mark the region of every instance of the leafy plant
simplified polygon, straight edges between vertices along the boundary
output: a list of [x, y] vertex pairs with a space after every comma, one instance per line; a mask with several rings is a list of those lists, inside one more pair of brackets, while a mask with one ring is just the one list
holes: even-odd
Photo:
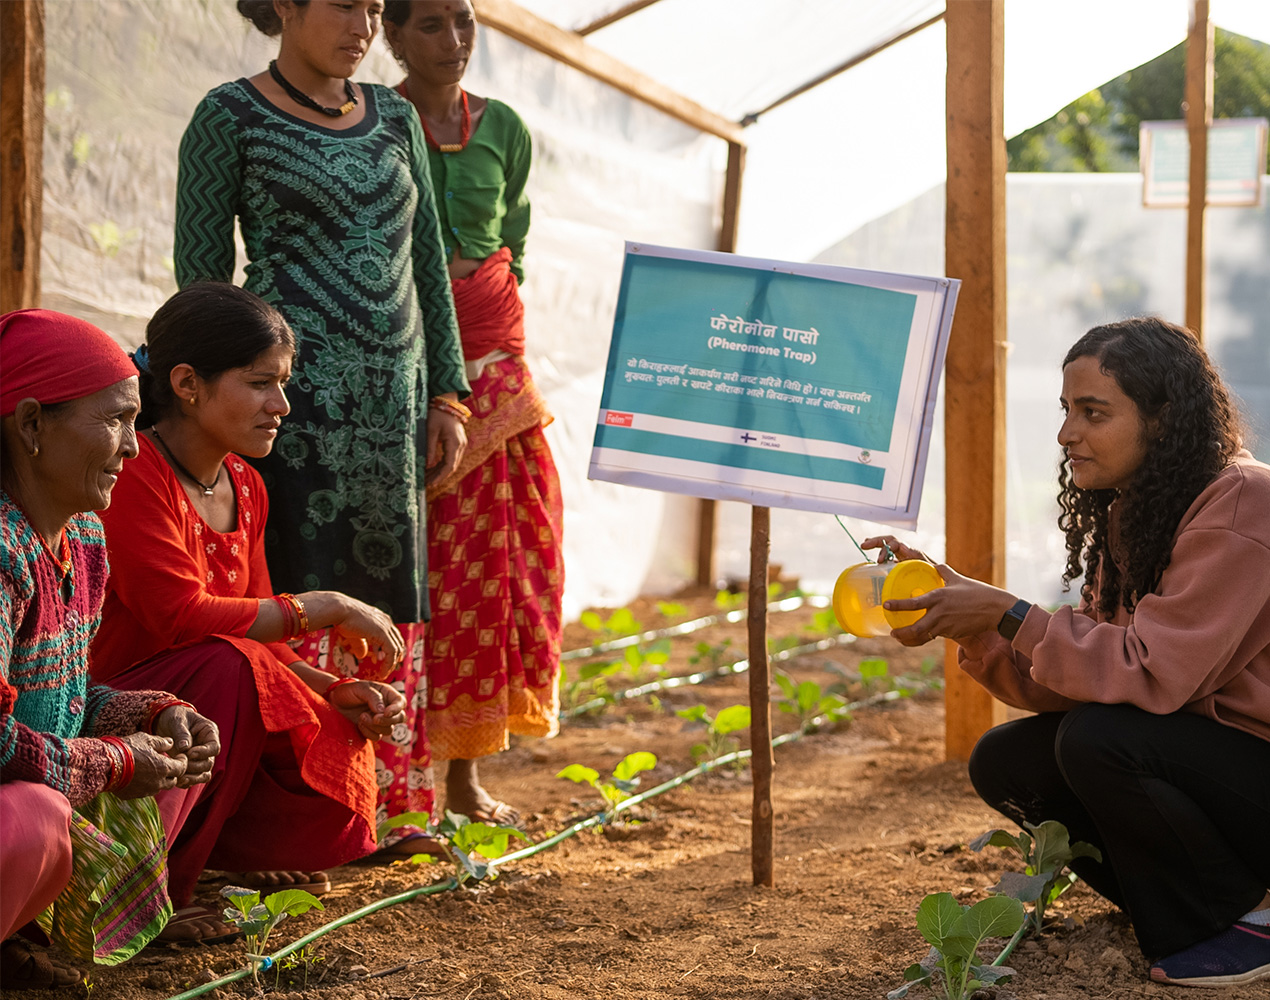
[[658, 612], [666, 618], [674, 618], [686, 614], [689, 610], [687, 606], [681, 603], [677, 602], [658, 601], [656, 605]]
[[650, 645], [647, 649], [637, 644], [626, 648], [623, 652], [623, 658], [632, 677], [638, 680], [642, 678], [645, 667], [661, 668], [669, 659], [671, 651], [671, 644], [669, 640], [661, 640]]
[[699, 705], [677, 711], [678, 716], [690, 721], [702, 723], [706, 729], [706, 741], [693, 746], [691, 751], [695, 759], [714, 759], [737, 750], [738, 742], [728, 734], [750, 727], [751, 711], [748, 705], [735, 705], [722, 709], [715, 717], [710, 715], [705, 705]]
[[834, 610], [830, 607], [819, 610], [814, 614], [811, 623], [803, 627], [806, 631], [816, 634], [822, 634], [830, 636], [841, 634], [843, 630], [837, 620]]
[[613, 638], [636, 634], [642, 631], [642, 625], [634, 617], [630, 609], [623, 607], [612, 612], [607, 619], [602, 619], [598, 613], [592, 610], [584, 611], [578, 619], [585, 628], [606, 638]]
[[[626, 660], [609, 660], [584, 663], [578, 669], [576, 678], [569, 680], [564, 670], [560, 672], [558, 684], [560, 690], [562, 711], [570, 712], [576, 711], [582, 704], [598, 699], [610, 704], [614, 699], [607, 679], [624, 670]], [[603, 705], [598, 705], [590, 711], [597, 712], [603, 710]]]
[[887, 1000], [898, 1000], [905, 997], [913, 986], [924, 985], [946, 1000], [964, 1000], [981, 987], [1006, 980], [1015, 974], [1010, 967], [979, 964], [977, 950], [986, 938], [1012, 936], [1021, 928], [1026, 918], [1020, 901], [1006, 896], [993, 896], [969, 906], [959, 905], [951, 894], [946, 892], [926, 896], [918, 907], [916, 927], [932, 948], [926, 958], [904, 970], [905, 985], [887, 993]]
[[877, 689], [883, 690], [887, 689], [889, 674], [889, 662], [883, 658], [869, 658], [861, 661], [858, 668], [859, 681], [864, 689], [866, 695], [871, 694]]
[[1073, 860], [1086, 856], [1101, 863], [1102, 855], [1097, 848], [1085, 842], [1070, 843], [1069, 833], [1063, 824], [1054, 820], [1048, 820], [1036, 825], [1025, 822], [1026, 831], [1015, 836], [1002, 829], [991, 830], [976, 838], [968, 847], [977, 852], [989, 845], [1012, 851], [1020, 857], [1025, 867], [1023, 873], [1005, 872], [992, 891], [1033, 906], [1030, 917], [1032, 931], [1041, 933], [1046, 908], [1074, 883], [1077, 876], [1066, 869]]
[[[470, 821], [467, 816], [447, 810], [441, 823], [434, 823], [426, 813], [410, 812], [397, 815], [380, 824], [378, 833], [381, 838], [388, 830], [402, 826], [420, 826], [426, 835], [440, 842], [454, 867], [453, 878], [461, 886], [469, 880], [482, 881], [490, 874], [489, 861], [503, 856], [513, 838], [531, 844], [530, 838], [517, 828]], [[431, 855], [421, 853], [408, 858], [410, 862], [419, 863], [436, 859]]]
[[640, 782], [639, 774], [656, 767], [657, 757], [650, 752], [640, 751], [629, 754], [615, 767], [609, 780], [601, 781], [598, 770], [579, 764], [572, 764], [558, 773], [557, 777], [583, 784], [589, 784], [600, 792], [605, 804], [603, 823], [608, 824], [616, 821], [618, 805], [631, 797]]
[[325, 957], [315, 952], [315, 944], [309, 944], [283, 957], [278, 964], [279, 975], [284, 969], [288, 974], [287, 980], [288, 984], [294, 984], [294, 969], [303, 968], [303, 979], [301, 985], [307, 987], [308, 976], [311, 968], [325, 961]]
[[725, 639], [720, 642], [712, 644], [704, 641], [697, 642], [694, 647], [695, 652], [689, 657], [689, 663], [693, 665], [700, 665], [707, 662], [711, 669], [717, 670], [722, 666], [724, 658], [732, 644], [732, 639]]
[[943, 686], [943, 679], [934, 673], [938, 666], [938, 661], [931, 657], [927, 657], [922, 660], [917, 675], [909, 674], [899, 675], [894, 678], [894, 689], [906, 697], [923, 690], [941, 690]]
[[811, 732], [813, 719], [827, 714], [836, 720], [850, 717], [846, 701], [837, 694], [824, 692], [814, 681], [805, 681], [796, 684], [785, 672], [776, 672], [775, 681], [786, 698], [777, 703], [780, 712], [797, 715], [801, 731]]
[[720, 590], [716, 592], [714, 600], [715, 606], [721, 610], [726, 611], [734, 610], [744, 605], [746, 601], [746, 596], [744, 593], [734, 592], [727, 590]]
[[265, 952], [265, 945], [273, 929], [289, 915], [299, 915], [311, 909], [324, 910], [323, 904], [309, 892], [297, 889], [284, 889], [266, 896], [262, 901], [258, 891], [236, 886], [227, 886], [221, 889], [221, 895], [229, 899], [232, 905], [224, 910], [226, 920], [236, 925], [244, 935], [253, 978], [259, 983], [258, 971], [271, 964]]
[[790, 636], [788, 635], [777, 638], [769, 638], [767, 642], [767, 647], [769, 655], [780, 653], [793, 648], [799, 645], [799, 640], [797, 636]]

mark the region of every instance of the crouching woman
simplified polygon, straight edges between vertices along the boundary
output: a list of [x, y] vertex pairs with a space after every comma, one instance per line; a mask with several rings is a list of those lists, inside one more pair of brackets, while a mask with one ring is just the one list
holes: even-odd
[[0, 942], [0, 989], [71, 986], [81, 975], [27, 944], [51, 938], [73, 955], [106, 965], [124, 961], [160, 933], [172, 912], [165, 877], [166, 843], [178, 833], [177, 808], [162, 818], [153, 797], [162, 792], [176, 804], [197, 799], [209, 780], [219, 748], [217, 726], [163, 689], [122, 692], [88, 682], [87, 649], [99, 620], [108, 575], [104, 539], [97, 511], [106, 507], [125, 460], [137, 454], [133, 422], [139, 408], [138, 381], [131, 362], [107, 334], [80, 319], [39, 309], [0, 315], [0, 645]]
[[[970, 760], [971, 779], [983, 799], [1016, 822], [1060, 820], [1074, 838], [1099, 847], [1103, 862], [1081, 859], [1072, 866], [1090, 886], [1127, 912], [1156, 982], [1201, 986], [1243, 983], [1270, 975], [1270, 628], [1270, 469], [1244, 451], [1227, 388], [1190, 332], [1157, 319], [1133, 319], [1092, 329], [1068, 351], [1063, 368], [1059, 523], [1068, 543], [1065, 583], [1082, 576], [1080, 606], [1048, 611], [941, 566], [946, 586], [919, 598], [887, 603], [894, 610], [928, 609], [919, 621], [892, 634], [910, 646], [941, 635], [958, 641], [960, 667], [1005, 703], [1038, 713], [992, 729], [981, 738]], [[921, 555], [888, 539], [901, 557]]]
[[[338, 678], [303, 664], [286, 641], [323, 628], [391, 667], [403, 657], [403, 639], [387, 614], [337, 592], [274, 593], [264, 557], [269, 502], [259, 474], [240, 456], [266, 456], [289, 409], [285, 393], [295, 349], [295, 335], [280, 313], [253, 294], [226, 283], [202, 283], [176, 293], [148, 323], [146, 341], [133, 357], [141, 372], [140, 456], [121, 474], [111, 509], [103, 516], [112, 574], [91, 659], [93, 677], [127, 690], [161, 686], [198, 705], [214, 720], [234, 718], [233, 728], [221, 722], [224, 764], [215, 768], [216, 797], [173, 845], [170, 864], [174, 898], [188, 898], [204, 866], [235, 872], [235, 881], [262, 888], [295, 887], [321, 892], [330, 886], [324, 868], [365, 856], [375, 850], [377, 787], [372, 744], [404, 723], [404, 696], [387, 683]], [[362, 448], [350, 431], [327, 440], [327, 447]]]

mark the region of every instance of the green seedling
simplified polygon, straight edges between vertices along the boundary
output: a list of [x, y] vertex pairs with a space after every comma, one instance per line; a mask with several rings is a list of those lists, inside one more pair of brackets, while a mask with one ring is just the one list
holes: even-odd
[[[575, 711], [581, 705], [599, 699], [606, 703], [611, 703], [614, 699], [608, 679], [622, 671], [626, 664], [625, 660], [587, 662], [579, 667], [576, 678], [571, 680], [561, 670], [558, 683], [560, 691], [562, 709], [569, 712]], [[603, 704], [589, 710], [594, 713], [603, 710]]]
[[[294, 973], [296, 969], [303, 968], [302, 986], [307, 987], [308, 976], [311, 968], [325, 961], [324, 957], [316, 952], [315, 945], [309, 944], [282, 958], [278, 964], [279, 973], [284, 970], [288, 973], [287, 984], [295, 985]], [[279, 985], [277, 975], [275, 981], [275, 986]]]
[[221, 889], [221, 895], [229, 899], [232, 905], [224, 910], [225, 919], [238, 927], [244, 935], [253, 978], [258, 983], [260, 970], [269, 968], [273, 961], [265, 953], [265, 946], [273, 929], [289, 915], [299, 915], [311, 909], [324, 910], [323, 904], [309, 892], [297, 889], [284, 889], [266, 896], [262, 901], [258, 891], [236, 886], [227, 886]]
[[783, 636], [783, 637], [772, 639], [768, 639], [767, 644], [768, 652], [769, 656], [777, 654], [793, 648], [799, 645], [799, 638], [796, 636]]
[[640, 782], [639, 774], [656, 767], [657, 757], [650, 752], [640, 751], [629, 754], [614, 768], [610, 779], [601, 782], [599, 772], [592, 768], [579, 764], [570, 765], [558, 773], [556, 777], [582, 784], [588, 784], [600, 792], [605, 804], [602, 822], [607, 825], [615, 822], [619, 805], [633, 795]]
[[1101, 863], [1102, 855], [1097, 848], [1085, 842], [1071, 843], [1066, 827], [1058, 821], [1049, 820], [1037, 825], [1025, 822], [1026, 831], [1015, 836], [1002, 829], [995, 829], [981, 835], [968, 845], [975, 852], [989, 845], [1015, 852], [1025, 864], [1024, 872], [1005, 872], [992, 891], [1021, 902], [1034, 904], [1030, 915], [1031, 931], [1041, 934], [1046, 909], [1077, 880], [1077, 876], [1067, 868], [1073, 860], [1087, 856]]
[[922, 660], [917, 675], [907, 674], [894, 677], [894, 689], [905, 697], [926, 690], [941, 690], [943, 686], [943, 678], [934, 674], [939, 664], [934, 658], [928, 657]]
[[815, 613], [811, 622], [803, 628], [814, 634], [822, 634], [828, 636], [840, 635], [843, 630], [837, 620], [835, 612], [832, 608], [824, 608]]
[[824, 691], [814, 681], [805, 681], [796, 684], [787, 674], [778, 671], [774, 680], [786, 698], [777, 703], [781, 712], [798, 716], [800, 730], [806, 733], [813, 731], [813, 720], [820, 716], [828, 716], [834, 721], [850, 719], [846, 701], [838, 695]]
[[[447, 810], [441, 823], [433, 823], [427, 813], [411, 812], [397, 815], [380, 824], [378, 834], [381, 839], [388, 830], [403, 826], [421, 827], [428, 836], [440, 842], [454, 868], [453, 877], [460, 887], [469, 881], [479, 882], [489, 877], [497, 877], [491, 872], [489, 861], [499, 858], [506, 852], [512, 838], [531, 844], [531, 839], [518, 828], [470, 821], [468, 817]], [[406, 859], [411, 863], [425, 863], [439, 859], [431, 855], [421, 853]]]
[[688, 607], [682, 603], [674, 602], [658, 601], [656, 604], [657, 609], [662, 616], [669, 619], [681, 616], [688, 613]]
[[661, 669], [670, 658], [671, 650], [671, 644], [669, 640], [661, 640], [652, 644], [646, 649], [637, 644], [626, 648], [623, 652], [623, 657], [631, 676], [637, 680], [642, 679], [645, 667], [654, 668], [653, 673], [664, 673]]
[[695, 653], [689, 657], [689, 663], [695, 666], [705, 664], [714, 670], [718, 670], [723, 664], [723, 660], [732, 644], [732, 639], [725, 639], [720, 642], [713, 644], [701, 641], [694, 645]]
[[585, 611], [579, 616], [580, 623], [589, 630], [607, 639], [617, 638], [642, 632], [642, 624], [635, 619], [629, 608], [619, 608], [610, 614], [607, 619], [603, 619], [594, 611]]
[[676, 715], [692, 722], [699, 722], [706, 727], [706, 742], [694, 745], [691, 750], [694, 758], [700, 760], [713, 759], [735, 751], [739, 744], [729, 734], [748, 728], [751, 722], [751, 713], [749, 705], [734, 705], [723, 709], [713, 718], [704, 705], [697, 705], [690, 708], [679, 710]]
[[1016, 973], [1010, 967], [979, 963], [977, 951], [984, 940], [994, 937], [1010, 937], [1021, 928], [1026, 917], [1022, 905], [1018, 900], [1004, 896], [994, 896], [969, 906], [959, 905], [951, 894], [946, 892], [926, 896], [918, 907], [916, 927], [932, 948], [926, 958], [904, 970], [905, 985], [887, 993], [887, 1000], [902, 1000], [913, 986], [923, 985], [945, 1000], [964, 1000], [982, 987], [1007, 980]]
[[889, 662], [881, 657], [862, 660], [859, 665], [858, 672], [859, 681], [863, 688], [866, 696], [878, 691], [884, 691], [888, 689], [889, 683]]
[[734, 610], [744, 605], [747, 597], [744, 593], [734, 592], [727, 590], [720, 590], [716, 592], [714, 600], [715, 606], [722, 611], [729, 611]]

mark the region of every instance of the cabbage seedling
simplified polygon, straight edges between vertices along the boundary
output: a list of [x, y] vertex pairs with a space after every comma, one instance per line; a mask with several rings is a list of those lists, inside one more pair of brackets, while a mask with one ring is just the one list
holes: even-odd
[[778, 703], [780, 712], [797, 715], [801, 732], [811, 732], [813, 719], [825, 714], [835, 720], [851, 718], [844, 699], [835, 694], [823, 692], [819, 685], [812, 681], [804, 681], [797, 684], [785, 672], [778, 672], [775, 676], [775, 681], [786, 698]]
[[264, 953], [267, 940], [274, 927], [289, 915], [299, 915], [311, 909], [324, 910], [323, 904], [309, 892], [297, 889], [285, 889], [270, 894], [262, 901], [258, 891], [236, 886], [225, 886], [220, 893], [234, 904], [223, 911], [226, 920], [238, 926], [244, 935], [253, 978], [259, 983], [258, 971], [273, 963]]
[[[402, 826], [422, 827], [426, 835], [440, 842], [454, 866], [454, 879], [460, 886], [470, 880], [481, 881], [489, 875], [489, 861], [503, 856], [512, 838], [531, 843], [531, 839], [516, 827], [470, 822], [469, 817], [446, 810], [444, 820], [435, 825], [427, 814], [415, 812], [404, 813], [389, 819], [379, 825], [378, 834], [381, 839], [388, 830]], [[421, 853], [407, 859], [412, 862], [434, 861], [431, 855]]]
[[968, 845], [975, 852], [989, 845], [1011, 850], [1020, 856], [1025, 866], [1025, 873], [1005, 872], [992, 891], [1034, 905], [1030, 917], [1033, 932], [1041, 933], [1046, 908], [1074, 883], [1078, 876], [1066, 870], [1071, 861], [1086, 856], [1101, 863], [1103, 857], [1097, 848], [1085, 842], [1070, 843], [1068, 830], [1061, 822], [1049, 820], [1037, 825], [1025, 822], [1026, 831], [1015, 836], [1002, 829], [995, 829], [981, 835]]
[[558, 773], [557, 777], [583, 784], [589, 784], [602, 794], [605, 805], [602, 822], [609, 825], [616, 820], [618, 807], [624, 801], [630, 798], [640, 783], [639, 773], [655, 768], [657, 761], [656, 756], [650, 752], [642, 751], [629, 754], [616, 766], [609, 780], [601, 782], [599, 772], [592, 768], [577, 764], [570, 765]]
[[924, 985], [946, 1000], [964, 1000], [983, 986], [1007, 980], [1016, 973], [1010, 967], [978, 964], [977, 949], [985, 939], [993, 937], [1010, 937], [1019, 930], [1025, 919], [1024, 908], [1018, 900], [1004, 896], [993, 896], [969, 906], [959, 905], [951, 894], [946, 892], [926, 896], [918, 907], [916, 927], [932, 948], [924, 960], [909, 967], [904, 974], [905, 984], [887, 994], [887, 1000], [902, 1000], [913, 986]]
[[697, 705], [690, 708], [677, 711], [678, 716], [693, 722], [701, 722], [706, 728], [706, 742], [694, 745], [691, 751], [695, 759], [714, 759], [736, 750], [739, 743], [728, 734], [750, 727], [751, 711], [749, 705], [734, 705], [723, 709], [712, 718], [704, 705]]

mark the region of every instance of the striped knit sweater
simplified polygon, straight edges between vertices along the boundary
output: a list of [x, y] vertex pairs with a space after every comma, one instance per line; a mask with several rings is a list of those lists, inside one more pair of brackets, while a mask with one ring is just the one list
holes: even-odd
[[72, 564], [66, 596], [59, 587], [59, 569], [18, 505], [0, 490], [0, 782], [23, 780], [41, 783], [63, 793], [74, 807], [82, 804], [103, 791], [111, 776], [107, 752], [98, 735], [126, 736], [144, 727], [152, 702], [171, 695], [150, 691], [121, 692], [88, 682], [87, 650], [98, 623], [108, 574], [104, 534], [100, 520], [91, 512], [74, 516], [65, 530]]

